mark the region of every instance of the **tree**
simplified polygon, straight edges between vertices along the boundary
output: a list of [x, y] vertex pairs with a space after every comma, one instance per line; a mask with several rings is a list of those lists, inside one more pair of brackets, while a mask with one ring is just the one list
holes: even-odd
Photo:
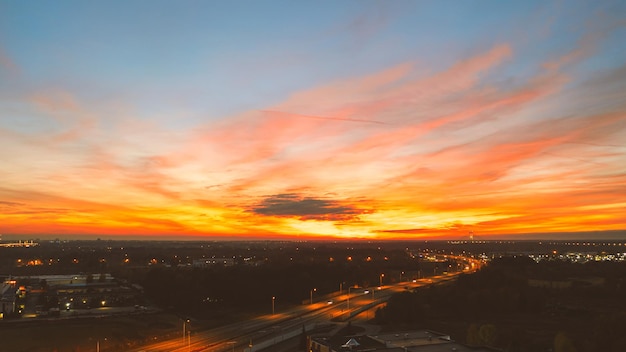
[[490, 346], [494, 346], [496, 341], [497, 335], [496, 327], [494, 325], [490, 324], [485, 324], [480, 327], [479, 331], [479, 335], [483, 345]]
[[481, 344], [481, 340], [479, 334], [479, 329], [477, 324], [471, 324], [468, 328], [466, 340], [466, 344], [470, 346], [480, 346]]
[[497, 335], [496, 327], [491, 324], [484, 324], [479, 327], [477, 324], [471, 324], [469, 327], [467, 332], [466, 343], [470, 346], [476, 347], [477, 346], [494, 346], [496, 341]]
[[565, 333], [561, 331], [555, 335], [554, 342], [554, 351], [557, 352], [575, 352], [577, 351], [572, 341]]

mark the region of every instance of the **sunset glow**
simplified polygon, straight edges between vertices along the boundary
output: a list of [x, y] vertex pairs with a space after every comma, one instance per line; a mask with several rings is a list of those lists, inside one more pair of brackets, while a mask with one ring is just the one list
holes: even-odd
[[470, 231], [483, 238], [499, 234], [626, 230], [626, 7], [624, 2], [500, 2], [345, 1], [313, 2], [242, 1], [168, 2], [0, 1], [0, 233], [5, 235], [115, 237], [163, 236], [169, 238], [465, 238]]

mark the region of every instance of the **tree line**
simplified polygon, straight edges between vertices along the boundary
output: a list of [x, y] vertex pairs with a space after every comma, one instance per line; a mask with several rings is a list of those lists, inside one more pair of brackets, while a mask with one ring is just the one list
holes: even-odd
[[[596, 263], [578, 264], [560, 261], [549, 261], [537, 263], [526, 257], [496, 259], [475, 274], [460, 276], [456, 283], [446, 286], [436, 286], [398, 294], [391, 297], [386, 306], [377, 311], [375, 320], [378, 324], [399, 326], [428, 328], [439, 322], [454, 322], [459, 326], [456, 339], [473, 346], [492, 346], [508, 351], [533, 351], [550, 349], [556, 351], [626, 351], [626, 304], [623, 299], [626, 295], [626, 263]], [[529, 286], [529, 280], [537, 278], [561, 281], [573, 281], [571, 286]], [[593, 281], [587, 278], [603, 279]]]

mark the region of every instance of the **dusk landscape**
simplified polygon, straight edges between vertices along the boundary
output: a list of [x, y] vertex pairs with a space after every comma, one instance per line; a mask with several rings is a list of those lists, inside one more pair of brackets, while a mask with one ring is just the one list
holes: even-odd
[[580, 351], [626, 351], [626, 120], [626, 1], [323, 1], [233, 0], [32, 1], [0, 0], [0, 352], [122, 351], [301, 352], [375, 351], [399, 352]]

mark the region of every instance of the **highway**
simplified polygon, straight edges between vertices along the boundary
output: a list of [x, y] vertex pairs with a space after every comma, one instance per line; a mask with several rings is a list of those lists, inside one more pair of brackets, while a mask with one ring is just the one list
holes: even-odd
[[182, 336], [182, 324], [180, 337], [153, 343], [131, 349], [134, 352], [252, 352], [260, 350], [302, 333], [303, 326], [307, 331], [315, 327], [338, 321], [346, 321], [358, 314], [372, 309], [385, 302], [392, 294], [425, 286], [439, 284], [456, 279], [459, 274], [473, 272], [479, 269], [482, 264], [478, 259], [447, 255], [446, 258], [462, 261], [467, 265], [464, 270], [417, 280], [401, 282], [372, 289], [367, 289], [356, 287], [351, 287], [342, 293], [338, 292], [332, 297], [332, 303], [326, 301], [294, 307], [289, 310], [261, 316], [256, 318], [223, 326], [206, 331], [196, 332]]

